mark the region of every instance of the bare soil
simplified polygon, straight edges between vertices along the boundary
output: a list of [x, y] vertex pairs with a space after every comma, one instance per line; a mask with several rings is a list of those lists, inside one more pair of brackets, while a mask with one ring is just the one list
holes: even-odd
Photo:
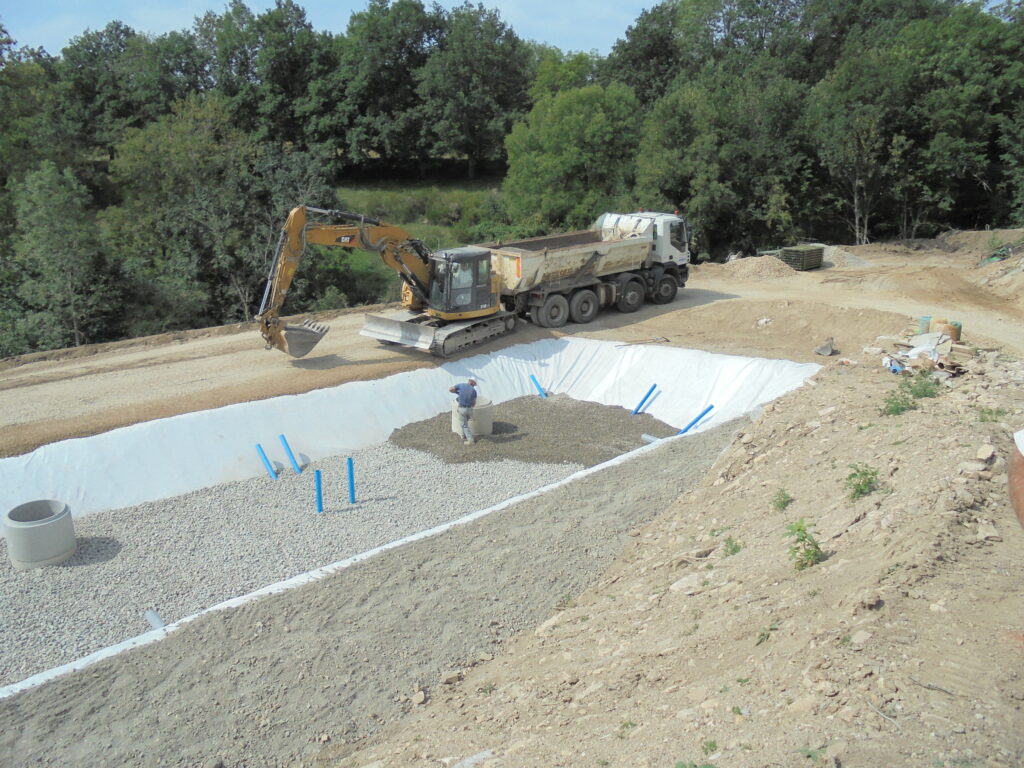
[[[11, 765], [290, 765], [359, 768], [399, 766], [852, 766], [1019, 766], [1024, 764], [1024, 535], [1007, 502], [1005, 469], [1013, 432], [1024, 427], [1024, 273], [1020, 257], [980, 266], [995, 237], [1021, 239], [1018, 232], [953, 233], [936, 242], [862, 246], [834, 255], [830, 268], [774, 277], [738, 276], [720, 265], [700, 265], [675, 303], [630, 314], [605, 313], [590, 325], [552, 331], [524, 326], [506, 344], [568, 334], [820, 362], [826, 366], [808, 385], [778, 400], [752, 424], [719, 430], [725, 453], [710, 442], [699, 452], [597, 473], [536, 505], [352, 568], [347, 581], [325, 582], [202, 620], [162, 641], [0, 702], [0, 747]], [[6, 362], [0, 373], [0, 451], [9, 456], [45, 443], [156, 417], [434, 365], [437, 361], [360, 338], [358, 312], [327, 318], [333, 330], [306, 361], [264, 351], [256, 330], [215, 331]], [[922, 314], [962, 321], [965, 342], [977, 350], [966, 374], [899, 416], [879, 413], [898, 383], [869, 348], [888, 348]], [[822, 547], [825, 561], [797, 571], [786, 527], [802, 518]], [[840, 352], [822, 359], [812, 349], [831, 336]], [[873, 476], [877, 487], [855, 498], [856, 477]], [[618, 517], [629, 534], [625, 547], [609, 523]], [[493, 616], [512, 604], [521, 610], [511, 619]]]

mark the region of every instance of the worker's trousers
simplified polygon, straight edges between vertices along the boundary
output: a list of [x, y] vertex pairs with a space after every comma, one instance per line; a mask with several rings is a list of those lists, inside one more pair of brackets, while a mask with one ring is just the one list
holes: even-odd
[[472, 407], [460, 407], [458, 409], [462, 433], [465, 440], [474, 441], [474, 437], [469, 422], [472, 416], [473, 411]]

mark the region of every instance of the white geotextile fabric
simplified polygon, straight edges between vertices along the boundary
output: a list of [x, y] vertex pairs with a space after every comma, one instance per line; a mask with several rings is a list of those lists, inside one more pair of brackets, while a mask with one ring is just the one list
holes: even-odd
[[293, 471], [278, 436], [283, 433], [300, 464], [384, 442], [395, 429], [449, 410], [452, 396], [447, 390], [453, 383], [473, 376], [481, 394], [498, 403], [537, 392], [529, 376], [534, 375], [547, 392], [632, 410], [654, 383], [658, 387], [643, 409], [663, 422], [683, 428], [709, 404], [716, 406], [692, 431], [733, 419], [796, 388], [821, 366], [788, 361], [732, 356], [669, 347], [562, 338], [537, 342], [372, 381], [352, 382], [300, 395], [279, 397], [141, 423], [94, 436], [52, 443], [25, 455], [0, 460], [0, 509], [7, 510], [27, 501], [55, 498], [68, 504], [74, 516], [166, 498], [200, 488], [259, 475], [266, 472], [255, 446], [260, 443], [276, 468]]

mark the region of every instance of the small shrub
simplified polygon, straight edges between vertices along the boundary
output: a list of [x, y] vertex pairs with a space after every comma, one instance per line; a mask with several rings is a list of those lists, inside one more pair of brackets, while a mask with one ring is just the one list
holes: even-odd
[[777, 511], [783, 511], [794, 501], [793, 497], [784, 489], [780, 488], [774, 495], [771, 500], [772, 507]]
[[906, 390], [901, 387], [889, 393], [884, 399], [882, 407], [879, 410], [879, 414], [887, 416], [899, 415], [907, 411], [918, 408], [912, 397]]
[[900, 387], [905, 389], [914, 399], [931, 398], [937, 397], [941, 391], [941, 386], [938, 380], [933, 377], [929, 371], [921, 371], [911, 378], [904, 378], [900, 383]]
[[736, 554], [742, 550], [742, 545], [731, 537], [727, 537], [723, 544], [723, 556], [728, 557]]
[[770, 639], [771, 633], [778, 629], [778, 624], [774, 622], [763, 629], [758, 634], [755, 645], [760, 645]]
[[820, 563], [825, 559], [825, 555], [802, 518], [787, 525], [785, 536], [794, 539], [788, 550], [789, 557], [794, 563], [795, 569], [799, 571]]
[[704, 763], [698, 764], [694, 762], [677, 762], [674, 768], [715, 768], [715, 766], [708, 763]]
[[985, 423], [992, 423], [1001, 421], [1007, 415], [1007, 411], [1002, 408], [991, 408], [982, 406], [977, 408], [977, 421]]
[[702, 750], [705, 755], [709, 755], [717, 751], [718, 747], [717, 742], [713, 740], [706, 740], [702, 745]]
[[853, 471], [845, 478], [844, 485], [849, 492], [851, 500], [856, 500], [864, 496], [869, 495], [879, 489], [878, 470], [865, 464], [858, 463], [849, 466]]

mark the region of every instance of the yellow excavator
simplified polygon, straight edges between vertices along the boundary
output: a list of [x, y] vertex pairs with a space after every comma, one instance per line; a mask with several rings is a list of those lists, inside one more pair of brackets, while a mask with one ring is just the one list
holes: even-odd
[[[307, 243], [354, 248], [378, 253], [385, 265], [397, 272], [403, 281], [401, 322], [384, 317], [369, 319], [362, 333], [384, 342], [419, 347], [441, 357], [511, 331], [515, 326], [515, 314], [501, 309], [499, 280], [490, 271], [490, 251], [470, 246], [433, 255], [426, 246], [403, 229], [360, 214], [301, 206], [292, 209], [282, 231], [257, 318], [267, 349], [278, 349], [296, 358], [307, 355], [328, 331], [327, 326], [309, 321], [296, 325], [282, 325], [280, 313]], [[310, 213], [344, 223], [331, 223], [309, 220]]]

